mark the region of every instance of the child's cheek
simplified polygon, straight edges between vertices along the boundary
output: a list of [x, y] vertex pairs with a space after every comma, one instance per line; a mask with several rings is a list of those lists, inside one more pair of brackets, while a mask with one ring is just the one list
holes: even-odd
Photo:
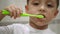
[[48, 14], [47, 12], [47, 20], [50, 21], [53, 17], [53, 13], [49, 12]]

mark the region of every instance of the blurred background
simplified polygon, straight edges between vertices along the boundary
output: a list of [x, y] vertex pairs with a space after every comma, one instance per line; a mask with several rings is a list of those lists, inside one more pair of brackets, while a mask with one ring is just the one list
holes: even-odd
[[[25, 5], [26, 5], [26, 0], [0, 0], [0, 10], [1, 10], [12, 4], [13, 4], [19, 7], [25, 12]], [[13, 24], [13, 23], [21, 23], [21, 24], [25, 24], [29, 22], [29, 17], [21, 17], [21, 18], [13, 19], [13, 18], [10, 18], [10, 16], [7, 16], [3, 18], [2, 21], [0, 21], [0, 26], [5, 26], [5, 25]], [[57, 34], [60, 34], [60, 10], [59, 9], [60, 9], [60, 3], [59, 3], [59, 7], [58, 10], [59, 10], [59, 13], [55, 19], [51, 21], [52, 23], [49, 26], [53, 31], [56, 32]], [[59, 1], [60, 2], [60, 1]], [[1, 17], [1, 16], [0, 16]]]

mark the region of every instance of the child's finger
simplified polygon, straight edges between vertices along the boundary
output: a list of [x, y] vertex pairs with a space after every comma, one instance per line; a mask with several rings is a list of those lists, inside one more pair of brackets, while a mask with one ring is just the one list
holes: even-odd
[[21, 17], [20, 16], [21, 13], [23, 11], [18, 8], [17, 9], [17, 17]]
[[17, 9], [17, 17], [19, 17], [20, 13], [19, 9]]
[[12, 11], [12, 14], [14, 18], [15, 20], [17, 16], [17, 9], [13, 6], [11, 7]]
[[14, 6], [9, 7], [11, 8], [12, 12], [12, 17], [14, 17], [14, 14], [15, 10]]
[[18, 7], [14, 6], [16, 10], [16, 17], [20, 17], [20, 9]]
[[21, 12], [20, 8], [19, 8], [15, 6], [14, 7], [16, 10], [16, 14], [17, 12], [16, 17], [20, 17]]
[[17, 16], [17, 11], [14, 11], [14, 15], [13, 13], [14, 17], [15, 20]]

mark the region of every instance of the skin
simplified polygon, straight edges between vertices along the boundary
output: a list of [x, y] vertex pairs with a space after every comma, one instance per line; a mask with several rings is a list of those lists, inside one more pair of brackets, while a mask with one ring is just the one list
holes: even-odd
[[[57, 16], [58, 12], [57, 7], [56, 0], [29, 0], [29, 5], [28, 3], [25, 7], [26, 11], [26, 13], [33, 14], [37, 14], [37, 15], [41, 14], [45, 16], [46, 17], [42, 19], [34, 17], [31, 16], [30, 18], [30, 22], [29, 22], [31, 27], [36, 28], [34, 29], [44, 30], [48, 28], [48, 25], [51, 20]], [[10, 17], [14, 17], [15, 20], [17, 17], [20, 17], [20, 15], [22, 12], [22, 10], [14, 5], [12, 5], [8, 6], [7, 8], [4, 8], [10, 12], [10, 16], [9, 14]], [[1, 20], [7, 15], [2, 15], [1, 13], [2, 11], [0, 9], [0, 17], [1, 15], [0, 20]]]
[[42, 19], [34, 17], [30, 17], [30, 25], [34, 28], [38, 29], [43, 30], [48, 28], [48, 25], [51, 20], [56, 17], [58, 13], [56, 0], [29, 0], [29, 4], [26, 5], [26, 12], [30, 14], [37, 14], [37, 15], [41, 14], [45, 16], [46, 17]]
[[[20, 17], [20, 15], [22, 12], [21, 8], [19, 8], [16, 6], [12, 4], [13, 5], [11, 5], [6, 8], [4, 8], [10, 12], [10, 15], [8, 15], [12, 18], [13, 17], [15, 19], [19, 17]], [[3, 15], [1, 9], [0, 11], [0, 17], [1, 15], [0, 20], [1, 20], [7, 15]]]

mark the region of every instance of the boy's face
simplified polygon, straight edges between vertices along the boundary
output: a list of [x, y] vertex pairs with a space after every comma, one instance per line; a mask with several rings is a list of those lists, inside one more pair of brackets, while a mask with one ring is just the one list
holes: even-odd
[[42, 19], [34, 17], [30, 17], [31, 21], [35, 24], [39, 26], [43, 26], [48, 24], [48, 22], [52, 20], [52, 18], [56, 17], [57, 13], [58, 13], [57, 8], [57, 4], [56, 0], [29, 0], [29, 3], [26, 7], [26, 12], [30, 14], [37, 14], [37, 15], [41, 14], [45, 16], [46, 17]]

